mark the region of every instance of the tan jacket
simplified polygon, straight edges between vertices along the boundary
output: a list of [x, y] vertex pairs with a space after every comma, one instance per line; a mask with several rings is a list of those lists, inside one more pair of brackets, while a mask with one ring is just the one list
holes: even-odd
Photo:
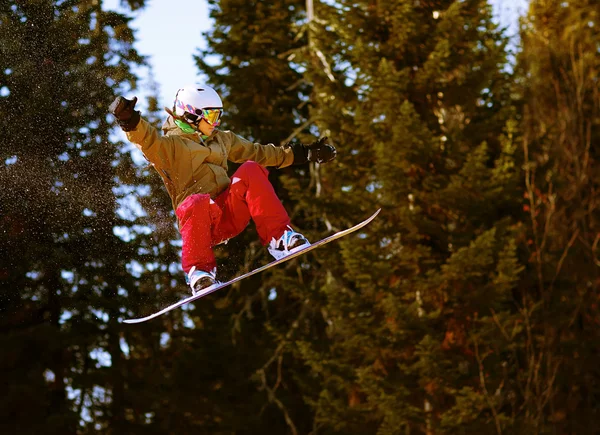
[[273, 144], [263, 145], [251, 142], [229, 131], [216, 130], [206, 140], [202, 140], [198, 133], [185, 134], [175, 124], [173, 118], [169, 117], [162, 126], [164, 136], [155, 128], [142, 118], [135, 130], [126, 133], [129, 140], [136, 145], [153, 165], [163, 180], [175, 209], [190, 195], [199, 193], [210, 194], [213, 199], [230, 185], [227, 160], [237, 163], [252, 160], [264, 166], [273, 166], [281, 168], [291, 165], [294, 159], [292, 149], [277, 147]]

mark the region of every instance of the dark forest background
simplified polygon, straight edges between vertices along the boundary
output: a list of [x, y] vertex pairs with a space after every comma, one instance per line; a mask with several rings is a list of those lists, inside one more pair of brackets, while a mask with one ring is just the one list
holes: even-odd
[[[198, 70], [222, 93], [225, 104], [224, 128], [264, 144], [329, 136], [339, 152], [334, 163], [272, 170], [270, 177], [298, 229], [314, 241], [360, 221], [381, 207], [382, 214], [364, 230], [146, 324], [125, 326], [121, 320], [147, 314], [188, 294], [179, 265], [180, 244], [169, 200], [152, 167], [134, 164], [106, 109], [116, 95], [135, 95], [135, 67], [145, 62], [135, 50], [129, 15], [103, 9], [101, 0], [0, 0], [0, 432], [7, 434], [69, 433], [148, 434], [584, 434], [600, 432], [600, 307], [600, 206], [599, 133], [600, 4], [594, 0], [533, 0], [521, 21], [518, 47], [510, 50], [507, 32], [492, 21], [492, 7], [484, 0], [316, 0], [314, 17], [307, 17], [305, 0], [208, 0], [214, 27], [205, 35], [208, 49], [195, 52]], [[218, 250], [221, 279], [233, 277], [269, 261], [253, 227]], [[166, 115], [151, 97], [145, 117], [159, 125]], [[146, 5], [144, 0], [123, 1], [130, 17]]]

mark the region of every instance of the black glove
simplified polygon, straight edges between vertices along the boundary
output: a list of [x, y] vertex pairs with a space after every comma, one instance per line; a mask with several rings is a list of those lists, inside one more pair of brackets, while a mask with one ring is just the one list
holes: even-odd
[[324, 137], [308, 145], [304, 145], [300, 143], [289, 143], [284, 146], [292, 149], [294, 156], [294, 160], [293, 164], [296, 165], [303, 164], [309, 162], [325, 163], [334, 159], [336, 155], [336, 149], [327, 143], [328, 137]]
[[134, 130], [137, 126], [140, 120], [140, 112], [134, 110], [135, 105], [137, 102], [137, 97], [133, 97], [133, 99], [129, 100], [121, 96], [118, 96], [109, 107], [109, 111], [116, 119], [120, 127], [126, 132]]

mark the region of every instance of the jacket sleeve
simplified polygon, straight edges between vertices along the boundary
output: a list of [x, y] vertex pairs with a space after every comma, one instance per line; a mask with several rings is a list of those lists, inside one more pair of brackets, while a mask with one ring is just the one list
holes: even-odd
[[174, 137], [166, 136], [162, 136], [159, 131], [145, 120], [142, 117], [135, 130], [130, 131], [126, 133], [128, 140], [136, 146], [152, 164], [159, 168], [168, 168], [172, 166], [176, 156], [178, 146]]
[[252, 160], [264, 166], [273, 166], [279, 168], [290, 166], [293, 162], [294, 158], [293, 153], [291, 149], [276, 146], [272, 144], [264, 145], [251, 142], [241, 137], [230, 131], [225, 132], [230, 148], [228, 158], [229, 160], [236, 163], [241, 163], [250, 160]]

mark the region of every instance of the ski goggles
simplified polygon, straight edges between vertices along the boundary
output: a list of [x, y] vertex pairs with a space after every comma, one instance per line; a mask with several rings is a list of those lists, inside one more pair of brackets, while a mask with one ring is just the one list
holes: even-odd
[[198, 126], [202, 118], [210, 125], [214, 127], [218, 126], [220, 123], [220, 119], [224, 110], [217, 108], [206, 108], [208, 109], [196, 110], [196, 113], [200, 113], [198, 115], [186, 112], [184, 116], [185, 120], [193, 125]]
[[223, 110], [221, 109], [215, 108], [217, 109], [202, 109], [202, 118], [205, 119], [208, 124], [215, 127], [219, 125], [221, 116], [222, 116]]

